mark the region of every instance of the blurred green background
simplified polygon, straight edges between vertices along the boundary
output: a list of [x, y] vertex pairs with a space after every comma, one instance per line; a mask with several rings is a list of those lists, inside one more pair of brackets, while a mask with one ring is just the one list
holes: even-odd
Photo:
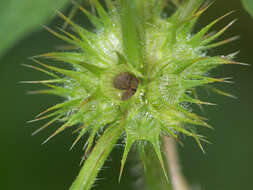
[[[20, 84], [19, 81], [32, 80], [46, 78], [41, 73], [22, 66], [21, 64], [31, 64], [29, 57], [50, 51], [64, 44], [46, 31], [41, 26], [39, 30], [29, 34], [9, 50], [0, 60], [0, 107], [0, 135], [0, 179], [1, 183], [0, 189], [13, 190], [67, 190], [73, 181], [80, 168], [79, 164], [81, 157], [84, 140], [70, 152], [68, 150], [75, 137], [70, 130], [59, 135], [45, 145], [40, 144], [55, 130], [55, 125], [35, 136], [31, 136], [32, 132], [43, 123], [34, 123], [28, 124], [27, 121], [32, 119], [40, 112], [51, 105], [61, 101], [58, 97], [43, 95], [27, 95], [26, 91], [37, 89], [37, 85], [30, 85]], [[218, 76], [233, 77], [234, 84], [223, 84], [218, 86], [222, 89], [235, 95], [239, 99], [232, 99], [207, 92], [201, 91], [202, 99], [217, 103], [219, 106], [205, 106], [201, 114], [209, 119], [209, 124], [213, 126], [216, 130], [204, 130], [200, 132], [208, 137], [212, 144], [205, 144], [206, 155], [202, 153], [191, 138], [183, 139], [184, 147], [179, 148], [182, 169], [189, 182], [197, 189], [201, 187], [202, 190], [227, 190], [252, 189], [253, 153], [252, 142], [253, 124], [253, 72], [252, 67], [233, 65], [217, 68], [213, 73]], [[241, 35], [240, 39], [228, 45], [212, 50], [209, 54], [228, 54], [240, 50], [237, 61], [249, 63], [253, 63], [253, 20], [243, 8], [239, 0], [217, 0], [201, 18], [197, 27], [200, 28], [216, 18], [232, 10], [237, 10], [234, 14], [225, 19], [217, 25], [217, 30], [234, 18], [239, 19], [222, 38], [229, 37], [235, 35]], [[118, 184], [118, 177], [122, 148], [119, 144], [114, 150], [102, 171], [94, 188], [98, 190], [120, 189], [125, 190], [135, 189], [133, 185], [135, 176], [131, 174], [131, 170], [128, 166], [123, 175], [122, 182]], [[56, 25], [61, 26], [63, 22], [58, 18], [54, 18], [50, 25], [54, 29]], [[0, 24], [0, 31], [7, 31]], [[85, 26], [85, 19], [81, 21]]]

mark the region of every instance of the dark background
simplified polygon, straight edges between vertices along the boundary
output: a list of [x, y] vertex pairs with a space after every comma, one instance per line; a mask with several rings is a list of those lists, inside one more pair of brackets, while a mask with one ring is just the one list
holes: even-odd
[[[23, 190], [67, 190], [78, 173], [83, 141], [70, 152], [68, 150], [75, 137], [70, 131], [62, 133], [45, 145], [40, 145], [52, 132], [56, 126], [52, 126], [32, 138], [31, 133], [43, 123], [25, 123], [47, 107], [61, 100], [53, 96], [41, 95], [26, 95], [27, 90], [36, 89], [37, 85], [20, 84], [19, 81], [41, 79], [46, 76], [38, 72], [21, 66], [22, 63], [32, 63], [26, 58], [52, 50], [63, 42], [57, 39], [46, 31], [42, 29], [33, 33], [21, 41], [0, 60], [0, 131], [0, 173], [1, 189], [12, 190], [18, 189]], [[217, 95], [213, 93], [202, 92], [202, 99], [217, 103], [218, 106], [205, 107], [201, 114], [209, 118], [209, 124], [213, 126], [216, 130], [202, 130], [201, 133], [208, 137], [212, 144], [205, 144], [206, 155], [202, 153], [191, 138], [183, 140], [184, 146], [179, 149], [183, 171], [190, 184], [205, 190], [227, 190], [252, 189], [253, 153], [252, 144], [253, 124], [253, 89], [252, 85], [253, 79], [253, 67], [233, 65], [218, 68], [213, 72], [218, 76], [233, 77], [234, 84], [223, 84], [218, 86], [239, 98], [233, 99]], [[217, 30], [234, 18], [239, 19], [222, 38], [240, 34], [241, 38], [237, 41], [225, 46], [215, 49], [209, 53], [214, 54], [228, 54], [240, 50], [237, 61], [244, 62], [251, 64], [253, 60], [253, 20], [243, 9], [239, 0], [217, 0], [201, 18], [198, 27], [202, 26], [232, 10], [236, 10], [236, 12], [218, 24]], [[133, 181], [129, 167], [125, 171], [121, 183], [117, 184], [122, 147], [118, 146], [114, 151], [103, 170], [95, 186], [97, 190], [122, 189], [135, 189], [131, 185]], [[50, 26], [63, 23], [56, 18]]]

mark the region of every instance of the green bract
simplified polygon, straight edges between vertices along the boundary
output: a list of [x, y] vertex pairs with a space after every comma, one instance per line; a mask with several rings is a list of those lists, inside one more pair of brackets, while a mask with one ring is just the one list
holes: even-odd
[[[94, 181], [99, 170], [118, 138], [122, 135], [126, 138], [126, 143], [122, 161], [121, 173], [131, 146], [136, 142], [151, 142], [164, 169], [160, 147], [160, 137], [165, 135], [177, 138], [180, 133], [193, 137], [201, 148], [200, 140], [204, 138], [195, 133], [192, 126], [199, 126], [210, 127], [203, 119], [189, 110], [185, 104], [209, 104], [196, 98], [194, 91], [196, 87], [216, 82], [226, 82], [226, 80], [214, 78], [207, 75], [210, 70], [220, 65], [232, 63], [231, 56], [221, 56], [211, 57], [207, 55], [207, 50], [231, 41], [235, 38], [213, 43], [234, 21], [216, 33], [209, 33], [209, 29], [224, 17], [217, 19], [195, 34], [192, 31], [198, 17], [208, 8], [208, 4], [202, 4], [202, 0], [190, 0], [183, 4], [169, 17], [165, 16], [162, 12], [165, 5], [163, 0], [106, 0], [107, 9], [103, 8], [99, 2], [95, 0], [93, 5], [96, 9], [96, 14], [92, 14], [80, 6], [81, 11], [86, 15], [94, 26], [94, 30], [88, 30], [74, 23], [70, 19], [59, 13], [75, 31], [76, 35], [63, 30], [59, 34], [48, 28], [50, 32], [72, 45], [74, 49], [68, 52], [51, 52], [37, 57], [52, 59], [57, 62], [66, 62], [74, 68], [70, 70], [47, 65], [37, 60], [34, 60], [45, 69], [30, 66], [47, 74], [54, 79], [37, 81], [51, 88], [47, 90], [42, 90], [37, 92], [54, 94], [64, 97], [65, 101], [50, 108], [39, 115], [36, 120], [48, 118], [53, 118], [39, 130], [43, 129], [52, 123], [58, 121], [65, 122], [62, 126], [48, 138], [48, 140], [65, 129], [76, 125], [80, 132], [74, 144], [85, 134], [90, 133], [85, 154], [91, 151], [77, 179], [70, 189], [89, 189]], [[106, 130], [97, 142], [95, 148], [91, 150], [97, 131]], [[114, 83], [125, 86], [116, 88]], [[129, 84], [133, 81], [137, 84]]]

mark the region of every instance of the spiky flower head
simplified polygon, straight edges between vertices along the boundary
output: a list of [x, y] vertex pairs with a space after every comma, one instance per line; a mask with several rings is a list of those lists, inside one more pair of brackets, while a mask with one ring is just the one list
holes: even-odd
[[41, 71], [54, 78], [39, 82], [51, 88], [37, 92], [53, 94], [66, 98], [64, 102], [51, 107], [39, 115], [36, 120], [51, 118], [40, 130], [57, 121], [65, 122], [58, 130], [49, 137], [46, 141], [65, 129], [76, 125], [80, 132], [74, 144], [85, 134], [89, 132], [89, 138], [87, 144], [86, 153], [90, 151], [97, 132], [106, 129], [118, 129], [118, 134], [125, 136], [125, 148], [122, 161], [122, 169], [132, 145], [136, 142], [151, 142], [159, 159], [163, 164], [160, 148], [160, 137], [164, 135], [176, 137], [181, 134], [193, 137], [201, 148], [200, 140], [204, 139], [193, 130], [193, 126], [200, 126], [209, 127], [203, 118], [190, 111], [187, 105], [192, 104], [209, 104], [196, 98], [194, 88], [216, 82], [226, 82], [226, 79], [211, 78], [207, 73], [212, 69], [224, 64], [235, 63], [231, 61], [232, 56], [208, 56], [207, 50], [233, 40], [234, 38], [219, 42], [212, 43], [235, 21], [233, 21], [216, 33], [209, 33], [210, 29], [224, 16], [213, 21], [198, 32], [193, 35], [193, 28], [199, 16], [208, 8], [209, 4], [203, 4], [202, 0], [189, 0], [183, 4], [169, 17], [162, 13], [166, 2], [162, 0], [106, 0], [106, 9], [96, 0], [91, 4], [96, 8], [93, 14], [80, 6], [80, 10], [87, 16], [94, 27], [92, 30], [85, 29], [60, 13], [59, 14], [71, 27], [75, 33], [61, 30], [61, 34], [49, 29], [53, 34], [73, 46], [72, 51], [52, 52], [38, 56], [38, 58], [46, 58], [54, 60], [58, 64], [62, 62], [68, 63], [72, 68], [67, 70], [58, 65], [54, 66], [46, 65], [37, 59], [34, 61], [44, 68], [32, 67]]

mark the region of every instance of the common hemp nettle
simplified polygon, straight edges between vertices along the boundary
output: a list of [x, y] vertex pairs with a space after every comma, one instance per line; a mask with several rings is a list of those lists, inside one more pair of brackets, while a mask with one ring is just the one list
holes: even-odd
[[[129, 152], [133, 144], [138, 143], [138, 148], [145, 161], [145, 146], [147, 142], [151, 144], [166, 175], [166, 169], [161, 151], [161, 136], [173, 137], [178, 140], [180, 135], [192, 136], [202, 150], [201, 141], [206, 141], [204, 137], [196, 133], [194, 126], [209, 127], [204, 118], [192, 112], [189, 108], [191, 104], [211, 104], [196, 98], [196, 87], [208, 85], [217, 82], [230, 82], [225, 78], [214, 78], [210, 76], [209, 71], [221, 65], [228, 64], [238, 64], [232, 60], [235, 54], [224, 56], [208, 56], [208, 50], [236, 39], [236, 37], [221, 41], [213, 42], [235, 22], [233, 21], [217, 32], [210, 32], [211, 28], [222, 19], [230, 14], [229, 13], [215, 20], [197, 32], [193, 33], [194, 26], [199, 17], [211, 5], [200, 0], [187, 0], [180, 4], [176, 1], [156, 0], [104, 0], [105, 7], [96, 0], [92, 0], [91, 5], [94, 11], [89, 11], [82, 7], [79, 7], [94, 27], [91, 29], [87, 29], [75, 23], [68, 17], [59, 12], [60, 16], [68, 23], [72, 30], [60, 29], [59, 33], [47, 27], [47, 30], [70, 45], [67, 50], [47, 53], [35, 57], [34, 61], [40, 66], [28, 66], [47, 74], [51, 79], [39, 81], [30, 81], [30, 83], [40, 83], [50, 88], [37, 91], [34, 93], [53, 94], [65, 98], [64, 102], [54, 105], [38, 115], [34, 121], [51, 118], [47, 123], [35, 132], [36, 133], [55, 122], [64, 123], [45, 142], [64, 130], [71, 127], [77, 128], [78, 135], [72, 147], [88, 132], [89, 135], [84, 156], [85, 160], [80, 173], [69, 190], [87, 190], [91, 188], [101, 167], [120, 137], [124, 139], [125, 145], [120, 172], [120, 177]], [[176, 8], [174, 12], [167, 14], [163, 10], [169, 6]], [[70, 64], [71, 70], [59, 66], [60, 62]], [[50, 59], [56, 65], [42, 63], [42, 59]], [[215, 88], [212, 89], [223, 95], [229, 95]], [[100, 137], [96, 136], [99, 131]]]

